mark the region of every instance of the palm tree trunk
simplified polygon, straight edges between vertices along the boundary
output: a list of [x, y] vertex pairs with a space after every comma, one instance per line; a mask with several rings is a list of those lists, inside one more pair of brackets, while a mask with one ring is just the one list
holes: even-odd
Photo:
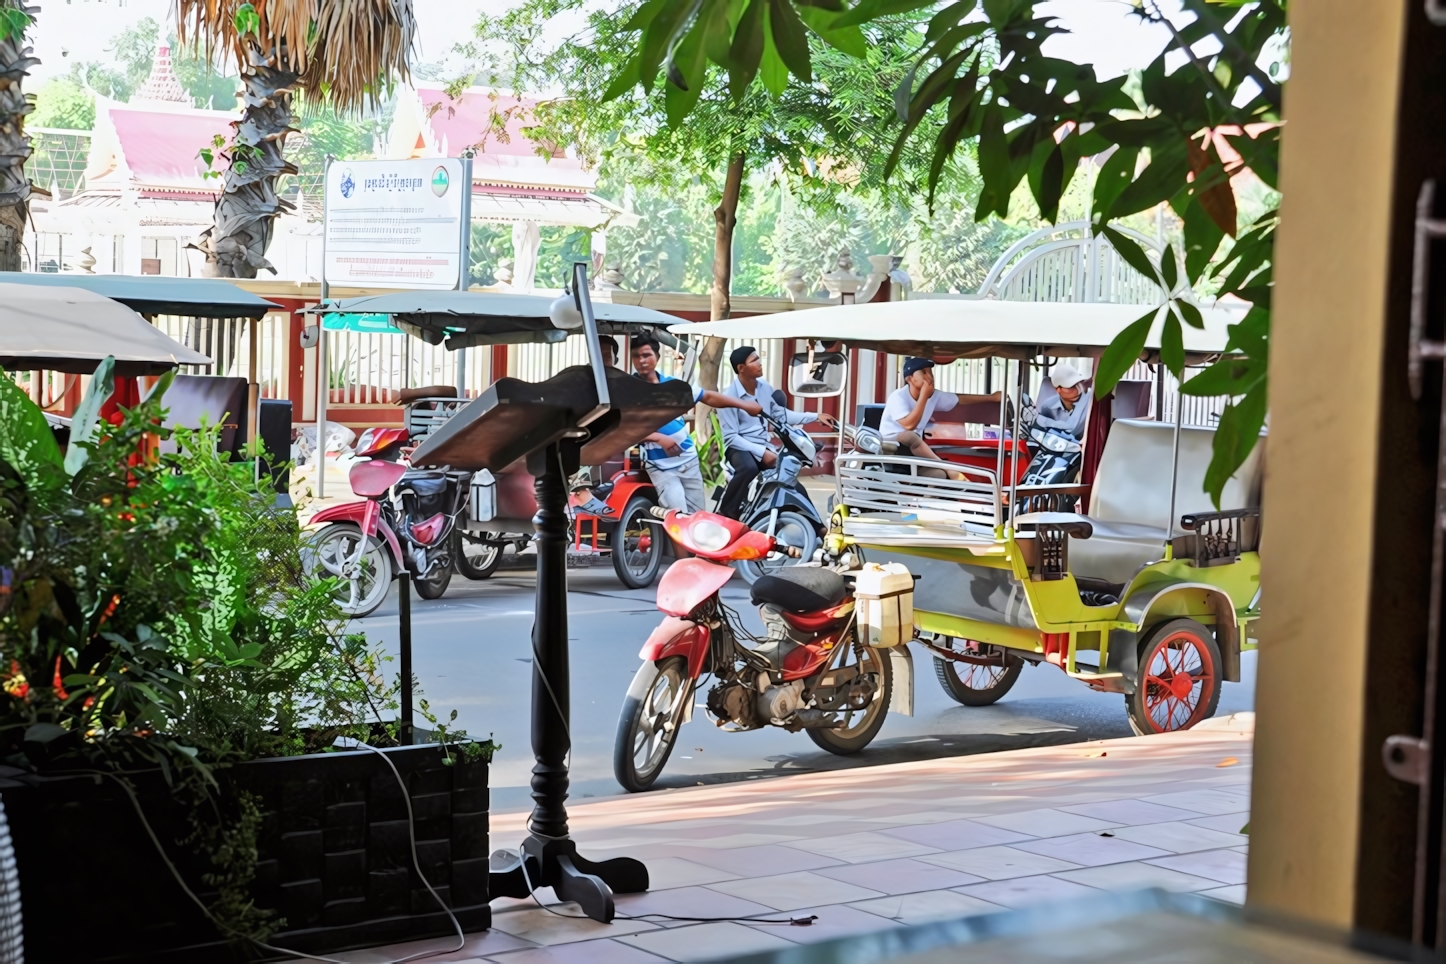
[[248, 62], [241, 71], [244, 107], [241, 120], [232, 124], [235, 133], [228, 152], [229, 165], [224, 173], [223, 188], [215, 208], [213, 226], [204, 231], [194, 246], [206, 254], [207, 275], [232, 278], [255, 278], [260, 268], [277, 273], [264, 255], [271, 241], [276, 217], [295, 206], [277, 195], [278, 178], [298, 170], [282, 156], [286, 136], [293, 131], [292, 95], [300, 74], [277, 65], [287, 62], [284, 49], [275, 46], [267, 54], [252, 40], [247, 43]]
[[[0, 43], [0, 271], [19, 271], [23, 268], [21, 255], [31, 189], [25, 166], [32, 152], [31, 140], [24, 130], [24, 117], [33, 109], [24, 96], [22, 83], [30, 67], [40, 62], [31, 56], [32, 48], [26, 44], [24, 33], [18, 31]], [[13, 0], [0, 0], [0, 5], [19, 9], [33, 16], [37, 11]]]

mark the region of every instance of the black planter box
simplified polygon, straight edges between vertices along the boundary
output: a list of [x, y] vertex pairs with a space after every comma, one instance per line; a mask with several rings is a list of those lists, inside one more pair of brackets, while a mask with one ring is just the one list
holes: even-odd
[[[276, 910], [287, 925], [267, 943], [314, 954], [456, 933], [413, 867], [406, 806], [393, 771], [373, 752], [362, 750], [247, 762], [220, 773], [226, 790], [244, 789], [259, 798], [263, 812], [254, 893], [257, 906]], [[114, 962], [248, 961], [283, 958], [246, 942], [228, 942], [185, 894], [158, 854], [124, 790], [112, 780], [88, 777], [32, 778], [13, 770], [0, 786], [19, 871], [26, 959], [29, 964], [84, 961]], [[441, 747], [421, 746], [384, 750], [406, 783], [413, 808], [418, 859], [425, 874], [467, 932], [488, 928], [488, 763], [453, 752], [454, 766], [445, 766]], [[142, 809], [187, 884], [206, 901], [214, 895], [200, 880], [210, 866], [176, 842], [191, 832], [186, 813], [170, 797], [158, 774], [137, 781]]]

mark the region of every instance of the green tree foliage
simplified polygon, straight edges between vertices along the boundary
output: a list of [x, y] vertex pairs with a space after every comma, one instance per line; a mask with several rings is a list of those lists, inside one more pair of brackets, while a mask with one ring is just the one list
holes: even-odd
[[[725, 72], [709, 68], [701, 50], [690, 48], [679, 53], [683, 82], [655, 92], [609, 82], [613, 76], [630, 72], [628, 19], [652, 3], [591, 12], [582, 30], [558, 40], [559, 26], [584, 8], [580, 0], [531, 0], [500, 17], [482, 17], [476, 32], [484, 48], [503, 50], [489, 65], [493, 73], [508, 77], [518, 91], [559, 90], [535, 109], [532, 136], [541, 144], [573, 144], [588, 161], [645, 170], [654, 184], [669, 190], [697, 179], [714, 189], [713, 316], [727, 317], [732, 288], [734, 233], [748, 172], [808, 180], [823, 191], [882, 185], [883, 165], [877, 149], [878, 132], [891, 118], [889, 93], [908, 70], [914, 24], [905, 18], [890, 18], [871, 24], [871, 44], [860, 29], [831, 33], [812, 50], [806, 31], [790, 36], [804, 44], [803, 56], [819, 64], [818, 84], [789, 84], [787, 71], [764, 73], [766, 87], [730, 92]], [[721, 342], [703, 353], [703, 383], [713, 384]]]
[[84, 89], [71, 77], [54, 77], [42, 85], [36, 95], [36, 109], [28, 118], [29, 125], [33, 127], [66, 129], [88, 131], [93, 130], [95, 119], [95, 97]]
[[[1286, 0], [1182, 0], [1181, 26], [1163, 17], [1152, 2], [1136, 7], [1137, 15], [1168, 27], [1173, 41], [1141, 75], [1136, 101], [1123, 78], [1100, 81], [1091, 67], [1048, 57], [1042, 46], [1063, 28], [1036, 12], [1034, 0], [955, 0], [939, 8], [918, 0], [865, 0], [845, 10], [842, 0], [647, 0], [623, 27], [635, 37], [607, 93], [620, 98], [661, 85], [675, 106], [667, 119], [685, 129], [692, 124], [689, 81], [706, 59], [726, 71], [737, 107], [765, 91], [780, 95], [779, 70], [810, 80], [817, 66], [801, 55], [796, 25], [802, 21], [823, 35], [925, 7], [933, 9], [915, 61], [893, 95], [901, 127], [886, 165], [890, 172], [908, 168], [907, 153], [922, 142], [931, 154], [926, 182], [931, 201], [948, 172], [949, 160], [964, 143], [976, 143], [982, 186], [974, 217], [1007, 216], [1016, 187], [1025, 184], [1043, 218], [1052, 222], [1082, 159], [1109, 154], [1093, 185], [1091, 219], [1131, 266], [1157, 279], [1170, 298], [1167, 310], [1146, 315], [1123, 331], [1101, 360], [1096, 389], [1106, 393], [1140, 355], [1152, 327], [1161, 327], [1162, 361], [1179, 377], [1183, 375], [1182, 325], [1201, 325], [1199, 311], [1183, 295], [1202, 281], [1251, 304], [1247, 317], [1231, 329], [1232, 356], [1185, 385], [1186, 393], [1230, 396], [1218, 429], [1206, 487], [1215, 499], [1255, 444], [1266, 415], [1272, 248], [1278, 218], [1274, 210], [1242, 225], [1231, 178], [1246, 167], [1271, 189], [1277, 187], [1282, 65], [1287, 52]], [[1183, 224], [1181, 249], [1170, 248], [1157, 267], [1111, 223], [1167, 203]]]

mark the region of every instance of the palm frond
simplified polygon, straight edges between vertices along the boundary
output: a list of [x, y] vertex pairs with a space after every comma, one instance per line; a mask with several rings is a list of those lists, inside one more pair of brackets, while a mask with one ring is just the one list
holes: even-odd
[[[342, 113], [378, 106], [393, 83], [409, 79], [409, 58], [415, 42], [416, 28], [412, 0], [179, 0], [178, 32], [183, 43], [213, 52], [226, 51], [241, 65], [250, 62], [249, 50], [257, 50], [280, 69], [299, 74], [298, 87]], [[238, 12], [244, 25], [248, 20], [246, 7], [255, 12], [255, 31], [238, 32]]]

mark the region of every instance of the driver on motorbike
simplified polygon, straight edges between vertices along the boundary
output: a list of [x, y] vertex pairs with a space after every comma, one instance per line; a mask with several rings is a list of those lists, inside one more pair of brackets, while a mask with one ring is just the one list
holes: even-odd
[[[735, 519], [739, 517], [749, 486], [762, 470], [777, 463], [777, 453], [770, 444], [768, 427], [761, 417], [749, 414], [738, 408], [726, 408], [718, 413], [725, 446], [734, 473], [720, 501], [719, 514]], [[774, 390], [763, 378], [763, 363], [755, 346], [742, 346], [731, 352], [729, 362], [737, 376], [722, 394], [760, 405], [762, 412], [779, 424], [790, 425], [819, 422], [832, 429], [837, 423], [830, 415], [789, 410], [774, 399]]]
[[1090, 392], [1084, 387], [1086, 376], [1068, 362], [1060, 362], [1051, 369], [1050, 378], [1056, 390], [1056, 396], [1044, 400], [1039, 404], [1035, 427], [1067, 432], [1077, 440], [1082, 440], [1086, 431], [1091, 398]]
[[[659, 504], [664, 508], [690, 513], [702, 510], [706, 503], [706, 493], [699, 459], [685, 420], [681, 415], [648, 436], [642, 444], [645, 467], [656, 490]], [[632, 340], [631, 355], [636, 377], [655, 384], [674, 379], [657, 371], [661, 344], [650, 335], [642, 334]], [[759, 403], [695, 387], [694, 400], [719, 410], [739, 409], [752, 416], [760, 415], [763, 407]]]

